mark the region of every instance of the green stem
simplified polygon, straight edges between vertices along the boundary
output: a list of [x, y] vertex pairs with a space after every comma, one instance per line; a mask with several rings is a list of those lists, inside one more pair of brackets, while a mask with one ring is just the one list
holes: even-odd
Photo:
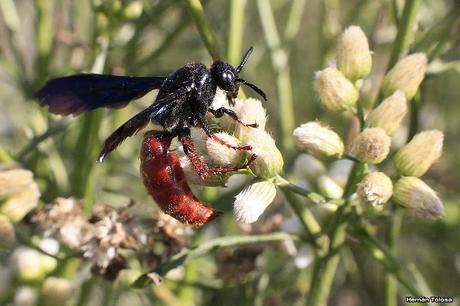
[[412, 37], [411, 33], [415, 22], [418, 9], [423, 1], [419, 0], [406, 0], [402, 15], [399, 21], [398, 28], [398, 32], [394, 43], [393, 48], [387, 68], [387, 71], [391, 69], [396, 63], [402, 55], [408, 51], [409, 47]]
[[[385, 277], [385, 285], [384, 292], [385, 302], [385, 306], [397, 306], [398, 297], [397, 290], [397, 280], [395, 276], [391, 273], [387, 273]], [[401, 228], [402, 220], [402, 213], [397, 207], [392, 220], [390, 227], [389, 225], [388, 240], [388, 246], [392, 254], [396, 254], [396, 240], [399, 234]]]
[[[73, 177], [73, 191], [75, 197], [84, 198], [83, 211], [90, 216], [95, 198], [94, 185], [94, 167], [100, 147], [99, 132], [103, 117], [103, 109], [98, 109], [86, 114], [85, 114], [82, 120], [82, 128], [77, 140], [75, 148], [75, 161]], [[98, 40], [96, 38], [100, 30], [95, 19], [94, 45], [100, 41], [100, 50], [95, 57], [92, 69], [92, 73], [103, 73], [105, 67], [110, 41], [110, 34], [100, 35]], [[93, 48], [97, 49], [96, 44]]]
[[306, 306], [321, 306], [326, 305], [329, 294], [337, 268], [340, 258], [339, 250], [345, 241], [348, 224], [348, 217], [350, 213], [349, 198], [355, 190], [356, 184], [367, 170], [366, 164], [358, 163], [352, 167], [344, 192], [343, 198], [346, 199], [344, 205], [340, 206], [335, 214], [330, 233], [330, 244], [329, 249], [326, 255], [317, 258], [314, 264], [309, 293]]
[[[291, 183], [287, 180], [281, 176], [277, 176], [275, 179], [274, 183], [279, 187], [286, 191], [292, 192], [307, 198], [312, 202], [315, 204], [324, 204], [328, 202], [329, 201], [325, 197], [318, 193], [309, 191], [301, 187]], [[339, 205], [343, 203], [335, 201], [333, 202], [338, 204]]]
[[289, 62], [287, 53], [281, 48], [281, 43], [275, 21], [273, 12], [270, 1], [262, 0], [258, 0], [257, 5], [264, 35], [266, 41], [270, 52], [272, 65], [275, 70], [278, 96], [278, 101], [281, 125], [282, 137], [282, 146], [285, 152], [290, 153], [294, 147], [292, 133], [295, 124], [294, 107], [292, 92], [292, 88], [290, 76]]
[[358, 232], [359, 236], [359, 240], [364, 248], [369, 254], [373, 258], [384, 266], [388, 273], [391, 273], [396, 279], [407, 291], [410, 295], [415, 296], [426, 296], [426, 294], [413, 286], [411, 282], [404, 277], [401, 272], [399, 263], [388, 248], [381, 244], [371, 235], [364, 229], [362, 229]]
[[169, 271], [194, 259], [207, 255], [211, 252], [222, 248], [264, 242], [268, 242], [284, 240], [297, 240], [298, 236], [282, 232], [277, 233], [274, 233], [262, 235], [242, 236], [232, 236], [222, 237], [207, 241], [202, 243], [196, 247], [191, 249], [185, 249], [178, 253], [159, 265], [153, 270], [148, 273], [142, 275], [131, 285], [135, 288], [142, 288], [152, 283], [152, 280], [149, 276], [150, 273], [156, 273], [163, 277]]
[[14, 162], [14, 160], [4, 149], [0, 147], [0, 163], [5, 163]]
[[245, 8], [247, 1], [245, 0], [231, 0], [229, 3], [229, 25], [228, 36], [227, 57], [227, 61], [232, 64], [237, 64], [241, 58], [242, 42], [244, 34], [244, 18]]
[[195, 23], [200, 34], [202, 40], [211, 56], [215, 61], [221, 58], [218, 46], [215, 38], [212, 33], [211, 28], [205, 15], [203, 7], [200, 0], [184, 0], [190, 9]]

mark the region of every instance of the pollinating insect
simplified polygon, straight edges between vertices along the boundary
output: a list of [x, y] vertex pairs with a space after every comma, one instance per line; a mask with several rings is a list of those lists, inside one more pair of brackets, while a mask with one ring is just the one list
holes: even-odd
[[[115, 149], [126, 139], [145, 127], [150, 121], [160, 125], [163, 129], [161, 139], [172, 139], [176, 136], [182, 144], [184, 152], [193, 166], [195, 172], [202, 177], [212, 174], [227, 174], [237, 168], [228, 167], [210, 168], [202, 162], [192, 143], [190, 136], [190, 128], [195, 127], [203, 129], [206, 135], [219, 143], [235, 150], [251, 151], [251, 146], [237, 146], [230, 144], [216, 136], [209, 126], [205, 116], [209, 112], [217, 118], [227, 115], [239, 124], [249, 127], [257, 127], [257, 123], [248, 123], [242, 122], [234, 111], [226, 107], [212, 108], [211, 106], [218, 87], [225, 92], [230, 105], [234, 105], [234, 100], [238, 95], [240, 84], [247, 85], [266, 100], [266, 94], [255, 85], [239, 77], [240, 73], [247, 61], [253, 50], [252, 46], [245, 54], [239, 65], [235, 68], [231, 65], [220, 60], [214, 61], [209, 70], [203, 63], [189, 63], [175, 71], [166, 77], [138, 77], [92, 74], [79, 74], [50, 80], [37, 92], [36, 96], [42, 106], [47, 106], [51, 113], [63, 115], [76, 115], [99, 108], [120, 108], [126, 106], [131, 100], [139, 98], [153, 90], [160, 89], [153, 104], [134, 116], [122, 125], [106, 139], [97, 161], [102, 163], [106, 156]], [[250, 154], [247, 162], [239, 168], [245, 167], [256, 158], [254, 154]], [[164, 160], [154, 167], [160, 167], [160, 163], [176, 168], [176, 163], [168, 163]], [[159, 206], [175, 205], [165, 200]], [[195, 223], [187, 220], [182, 218], [182, 222]], [[157, 160], [164, 159], [166, 155], [162, 155]]]

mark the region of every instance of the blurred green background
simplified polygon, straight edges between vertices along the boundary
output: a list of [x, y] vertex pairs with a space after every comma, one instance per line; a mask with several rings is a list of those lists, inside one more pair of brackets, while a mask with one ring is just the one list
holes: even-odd
[[[314, 72], [332, 63], [337, 35], [350, 25], [359, 25], [367, 34], [373, 55], [373, 73], [363, 84], [362, 95], [368, 108], [374, 101], [397, 33], [396, 16], [400, 18], [404, 1], [336, 0], [202, 1], [209, 28], [201, 36], [192, 5], [197, 1], [0, 0], [0, 149], [33, 173], [42, 193], [41, 202], [48, 203], [58, 196], [85, 198], [86, 203], [103, 202], [119, 207], [135, 200], [147, 216], [156, 207], [146, 193], [139, 177], [139, 149], [141, 136], [131, 137], [101, 165], [94, 163], [103, 140], [123, 122], [152, 102], [155, 96], [154, 92], [118, 111], [98, 110], [77, 118], [65, 118], [49, 114], [34, 101], [33, 94], [49, 78], [82, 72], [92, 72], [139, 76], [165, 75], [191, 61], [212, 64], [210, 53], [236, 65], [247, 48], [254, 45], [255, 51], [241, 74], [267, 92], [268, 126], [285, 157], [285, 174], [294, 177], [293, 165], [299, 153], [294, 149], [291, 131], [299, 124], [319, 118], [345, 135], [349, 119], [325, 111], [312, 88]], [[443, 155], [424, 178], [445, 202], [446, 216], [438, 221], [428, 221], [406, 214], [398, 243], [398, 259], [419, 286], [437, 295], [456, 296], [457, 306], [460, 298], [460, 141], [460, 6], [457, 0], [424, 0], [417, 11], [410, 52], [427, 52], [431, 60], [426, 78], [417, 98], [419, 129], [442, 129], [446, 135]], [[186, 276], [168, 279], [163, 285], [139, 292], [120, 285], [116, 296], [107, 302], [102, 293], [108, 285], [102, 280], [94, 280], [94, 290], [87, 305], [126, 305], [217, 305], [302, 305], [308, 286], [310, 266], [300, 268], [280, 244], [257, 244], [251, 248], [229, 249], [192, 262], [182, 272]], [[331, 293], [330, 305], [383, 305], [383, 269], [352, 241], [346, 247]], [[231, 214], [233, 197], [245, 183], [240, 179], [228, 189], [195, 189], [205, 201], [227, 212], [216, 224], [194, 235], [195, 242], [211, 237], [269, 230], [255, 226], [249, 229], [239, 227]], [[26, 285], [38, 289], [41, 284], [24, 284], [15, 280], [8, 282], [0, 303], [10, 305], [18, 288]], [[279, 212], [286, 219], [290, 213], [280, 196], [263, 217], [265, 222], [271, 222]], [[80, 273], [72, 278], [77, 291], [86, 274]], [[2, 266], [8, 266], [9, 251], [0, 256]], [[396, 138], [404, 140], [408, 130], [406, 126]], [[385, 220], [376, 218], [375, 223], [384, 227]]]

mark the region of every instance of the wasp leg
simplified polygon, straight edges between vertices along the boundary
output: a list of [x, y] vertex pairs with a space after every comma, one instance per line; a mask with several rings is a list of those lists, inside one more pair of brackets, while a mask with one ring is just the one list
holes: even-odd
[[205, 118], [203, 117], [198, 117], [198, 122], [200, 126], [205, 132], [208, 137], [213, 139], [215, 141], [227, 147], [235, 150], [250, 151], [253, 149], [250, 145], [242, 146], [235, 146], [228, 143], [223, 140], [214, 134], [211, 130], [207, 123]]
[[190, 135], [184, 134], [179, 135], [179, 140], [182, 144], [184, 152], [190, 161], [193, 167], [195, 172], [203, 179], [209, 175], [226, 175], [230, 173], [247, 167], [256, 159], [256, 155], [252, 154], [248, 160], [244, 163], [240, 165], [236, 166], [209, 167], [208, 165], [203, 162], [194, 145]]
[[221, 107], [217, 109], [213, 109], [209, 108], [208, 111], [213, 114], [216, 118], [220, 118], [225, 114], [226, 114], [237, 122], [247, 127], [257, 128], [258, 126], [258, 124], [257, 123], [249, 124], [242, 122], [238, 117], [236, 113], [232, 110], [224, 107]]

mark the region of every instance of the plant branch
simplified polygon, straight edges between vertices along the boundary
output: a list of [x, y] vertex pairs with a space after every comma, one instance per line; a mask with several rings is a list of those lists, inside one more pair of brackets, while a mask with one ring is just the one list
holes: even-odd
[[215, 37], [212, 32], [211, 28], [205, 15], [203, 7], [200, 0], [185, 0], [185, 1], [190, 9], [193, 18], [196, 26], [200, 34], [202, 40], [211, 56], [215, 60], [221, 59], [221, 56]]
[[415, 23], [416, 19], [417, 12], [422, 2], [421, 0], [406, 0], [402, 15], [399, 20], [398, 29], [397, 35], [395, 40], [389, 62], [387, 68], [388, 72], [396, 63], [400, 58], [403, 55], [408, 51], [409, 47], [412, 37], [411, 33]]
[[297, 240], [298, 236], [282, 232], [263, 235], [241, 236], [230, 236], [217, 238], [203, 243], [192, 249], [185, 249], [159, 265], [153, 270], [148, 273], [141, 275], [131, 286], [135, 288], [142, 288], [152, 283], [152, 280], [149, 276], [150, 273], [155, 273], [163, 277], [169, 271], [194, 259], [207, 255], [211, 252], [213, 252], [223, 248], [255, 243], [285, 240]]

